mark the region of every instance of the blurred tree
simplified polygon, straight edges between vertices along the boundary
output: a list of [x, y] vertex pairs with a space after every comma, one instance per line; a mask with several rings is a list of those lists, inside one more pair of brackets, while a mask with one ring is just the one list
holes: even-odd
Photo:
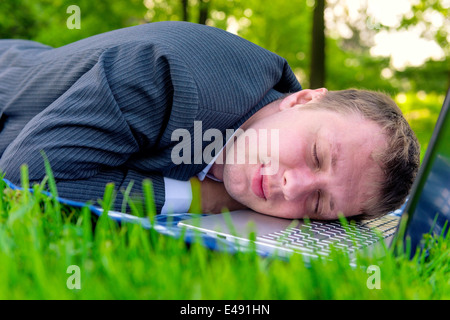
[[[415, 0], [411, 9], [395, 27], [398, 31], [421, 27], [423, 37], [435, 40], [445, 52], [445, 59], [440, 61], [429, 60], [421, 66], [395, 70], [390, 63], [390, 58], [371, 54], [375, 36], [380, 32], [393, 29], [376, 21], [367, 10], [369, 2], [377, 4], [376, 0], [281, 0], [271, 1], [249, 0], [73, 0], [0, 0], [0, 38], [19, 38], [33, 40], [57, 47], [100, 33], [144, 23], [172, 20], [182, 20], [205, 24], [229, 31], [280, 55], [286, 59], [304, 88], [326, 86], [330, 90], [357, 88], [383, 91], [394, 97], [403, 96], [400, 106], [405, 110], [424, 147], [429, 139], [443, 98], [450, 83], [450, 69], [448, 57], [450, 48], [448, 44], [450, 28], [448, 19], [450, 2], [446, 0]], [[81, 29], [67, 29], [66, 22], [68, 16], [66, 10], [69, 5], [78, 5], [81, 10]]]
[[335, 90], [351, 87], [378, 90], [391, 94], [397, 93], [398, 89], [391, 80], [382, 76], [382, 70], [389, 67], [389, 59], [382, 57], [375, 57], [370, 54], [370, 48], [374, 43], [373, 39], [379, 30], [369, 23], [370, 20], [367, 13], [367, 0], [358, 1], [358, 6], [350, 6], [352, 2], [332, 0], [328, 0], [326, 10], [325, 8], [327, 44], [326, 53], [327, 88]]
[[[388, 27], [376, 23], [366, 11], [368, 0], [361, 0], [357, 14], [349, 14], [356, 9], [344, 5], [342, 0], [279, 0], [275, 1], [243, 0], [128, 0], [124, 1], [90, 0], [0, 0], [0, 38], [21, 38], [34, 40], [56, 47], [96, 34], [116, 29], [144, 23], [166, 20], [186, 20], [191, 22], [202, 23], [227, 30], [278, 54], [286, 59], [305, 88], [326, 86], [332, 90], [352, 87], [382, 90], [392, 94], [409, 90], [442, 91], [444, 86], [448, 86], [449, 68], [447, 57], [444, 61], [430, 61], [420, 67], [406, 69], [402, 71], [393, 70], [389, 63], [389, 57], [372, 57], [370, 50], [375, 35]], [[437, 17], [436, 12], [441, 16], [448, 17], [448, 9], [439, 0], [417, 0], [412, 9], [412, 15], [405, 16], [399, 28], [407, 28], [418, 24], [428, 26], [424, 28], [424, 33], [438, 42], [448, 55], [448, 29], [443, 22], [436, 30], [436, 21], [431, 17]], [[68, 15], [65, 11], [69, 5], [78, 5], [81, 10], [81, 29], [70, 30], [65, 26]], [[317, 16], [313, 20], [315, 10]]]
[[208, 13], [211, 0], [199, 0], [199, 16], [198, 23], [202, 24], [206, 24], [207, 19], [208, 17]]
[[450, 85], [450, 47], [448, 44], [450, 41], [450, 4], [447, 0], [445, 7], [443, 0], [419, 0], [412, 5], [411, 14], [403, 15], [399, 29], [408, 30], [414, 27], [421, 29], [421, 37], [431, 40], [435, 40], [438, 45], [442, 48], [445, 58], [441, 61], [434, 61], [430, 59], [424, 66], [409, 68], [403, 72], [399, 72], [399, 76], [415, 80], [410, 82], [413, 84], [415, 91], [419, 89], [429, 91], [446, 92]]
[[190, 4], [188, 0], [181, 0], [182, 20], [183, 21], [189, 21], [193, 22], [193, 21], [190, 17], [190, 7], [194, 7], [198, 6], [198, 19], [197, 23], [202, 24], [206, 24], [206, 21], [208, 17], [208, 15], [210, 0], [198, 0], [198, 5], [197, 2], [194, 4]]
[[236, 33], [244, 38], [284, 57], [289, 63], [302, 84], [305, 88], [309, 87], [309, 73], [311, 57], [311, 34], [313, 5], [310, 1], [298, 0], [286, 0], [270, 1], [248, 0], [244, 1], [236, 0], [232, 1], [228, 0], [215, 0], [211, 9], [211, 16], [209, 20], [209, 24]]
[[[362, 84], [370, 88], [386, 90], [390, 93], [422, 90], [428, 92], [445, 92], [450, 84], [450, 63], [448, 59], [450, 48], [448, 44], [450, 28], [449, 13], [449, 2], [441, 0], [417, 0], [411, 3], [411, 10], [406, 10], [402, 17], [398, 17], [398, 21], [385, 26], [380, 18], [373, 15], [374, 8], [379, 10], [383, 8], [375, 1], [365, 0], [355, 1], [345, 1], [329, 0], [325, 14], [328, 18], [326, 28], [328, 37], [333, 39], [339, 44], [337, 48], [327, 52], [327, 60], [334, 60], [333, 56], [344, 51], [348, 57], [343, 61], [345, 67], [352, 67], [353, 63], [359, 66], [355, 71], [353, 83], [358, 86]], [[407, 66], [402, 69], [395, 67], [390, 56], [380, 57], [374, 57], [370, 52], [375, 43], [374, 39], [380, 33], [394, 33], [404, 31], [417, 33], [417, 29], [422, 31], [420, 35], [423, 39], [434, 40], [438, 43], [444, 52], [444, 60], [435, 61], [430, 59], [419, 66]], [[327, 62], [327, 79], [337, 80], [340, 74], [348, 75], [342, 64], [335, 64]], [[346, 82], [346, 86], [350, 86], [351, 82]], [[327, 45], [333, 40], [328, 39]], [[378, 75], [373, 72], [378, 70]]]
[[[421, 34], [424, 38], [433, 39], [443, 48], [447, 57], [450, 53], [450, 47], [448, 46], [450, 33], [450, 23], [449, 19], [450, 13], [450, 4], [448, 1], [436, 0], [419, 0], [414, 2], [411, 9], [411, 14], [405, 14], [402, 18], [399, 29], [407, 29], [412, 26], [423, 25]], [[446, 6], [443, 5], [445, 1]]]
[[0, 1], [0, 38], [17, 38], [30, 39], [36, 36], [39, 31], [39, 22], [36, 18], [36, 14], [29, 5], [29, 0], [17, 0], [15, 1]]
[[312, 35], [311, 44], [312, 42], [311, 51], [310, 80], [310, 87], [314, 89], [315, 88], [325, 87], [325, 25], [324, 20], [325, 0], [316, 0], [315, 3], [313, 17]]
[[[145, 22], [144, 16], [146, 12], [146, 8], [143, 4], [142, 0], [132, 0], [112, 2], [103, 0], [93, 2], [89, 0], [2, 0], [0, 3], [0, 34], [2, 38], [21, 38], [38, 41], [56, 47], [96, 34]], [[66, 11], [69, 5], [76, 5], [80, 7], [81, 11], [81, 29], [73, 29], [69, 30], [66, 25], [66, 21], [69, 16]]]
[[182, 20], [185, 21], [189, 21], [189, 5], [188, 0], [181, 0], [182, 10]]

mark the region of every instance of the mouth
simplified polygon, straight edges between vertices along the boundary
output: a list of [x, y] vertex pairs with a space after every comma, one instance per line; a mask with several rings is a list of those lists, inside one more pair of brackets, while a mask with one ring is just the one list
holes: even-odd
[[267, 200], [266, 197], [264, 190], [263, 183], [264, 185], [264, 175], [261, 174], [263, 167], [263, 165], [262, 165], [256, 170], [251, 182], [251, 188], [254, 194], [258, 197], [262, 199]]

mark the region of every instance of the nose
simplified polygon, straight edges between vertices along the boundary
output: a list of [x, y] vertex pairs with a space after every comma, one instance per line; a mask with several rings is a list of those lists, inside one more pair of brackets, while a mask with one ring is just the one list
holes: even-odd
[[324, 183], [324, 178], [319, 174], [309, 169], [302, 168], [304, 169], [290, 169], [285, 171], [283, 175], [282, 186], [283, 193], [286, 200], [292, 200], [308, 194], [323, 188]]

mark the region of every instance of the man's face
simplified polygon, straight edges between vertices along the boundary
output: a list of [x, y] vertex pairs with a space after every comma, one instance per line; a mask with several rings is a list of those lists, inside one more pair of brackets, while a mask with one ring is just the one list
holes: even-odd
[[[259, 154], [254, 155], [258, 162], [239, 164], [235, 155], [243, 151], [234, 149], [234, 159], [228, 158], [223, 167], [223, 180], [228, 193], [236, 200], [256, 211], [270, 215], [293, 219], [308, 217], [312, 219], [338, 219], [338, 212], [348, 216], [357, 215], [373, 184], [372, 181], [374, 176], [382, 177], [382, 171], [370, 157], [372, 151], [382, 149], [385, 145], [385, 140], [378, 125], [357, 115], [345, 115], [330, 111], [310, 108], [306, 108], [307, 102], [303, 102], [264, 116], [250, 123], [245, 129], [270, 134], [278, 131], [278, 150], [271, 155], [271, 165]], [[249, 160], [252, 152], [259, 152], [257, 148], [250, 148], [248, 143], [244, 149]], [[274, 163], [276, 170], [270, 174], [262, 174]], [[268, 150], [277, 150], [273, 146], [269, 146]], [[235, 148], [240, 144], [235, 143]]]

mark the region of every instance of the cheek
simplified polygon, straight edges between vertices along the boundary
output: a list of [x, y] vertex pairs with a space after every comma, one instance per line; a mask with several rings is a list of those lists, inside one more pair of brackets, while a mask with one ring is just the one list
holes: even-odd
[[302, 219], [305, 215], [305, 211], [304, 213], [303, 206], [299, 203], [292, 203], [290, 202], [285, 205], [283, 210], [279, 210], [278, 213], [280, 217], [288, 219]]
[[311, 149], [313, 141], [315, 140], [314, 135], [306, 132], [302, 132], [299, 130], [285, 130], [280, 133], [278, 148], [280, 159], [287, 163], [295, 165], [297, 161], [298, 162], [304, 162]]
[[224, 164], [223, 180], [224, 184], [227, 191], [234, 199], [239, 201], [238, 198], [241, 197], [247, 193], [249, 189], [248, 183], [246, 179], [246, 171], [244, 165], [230, 164]]

